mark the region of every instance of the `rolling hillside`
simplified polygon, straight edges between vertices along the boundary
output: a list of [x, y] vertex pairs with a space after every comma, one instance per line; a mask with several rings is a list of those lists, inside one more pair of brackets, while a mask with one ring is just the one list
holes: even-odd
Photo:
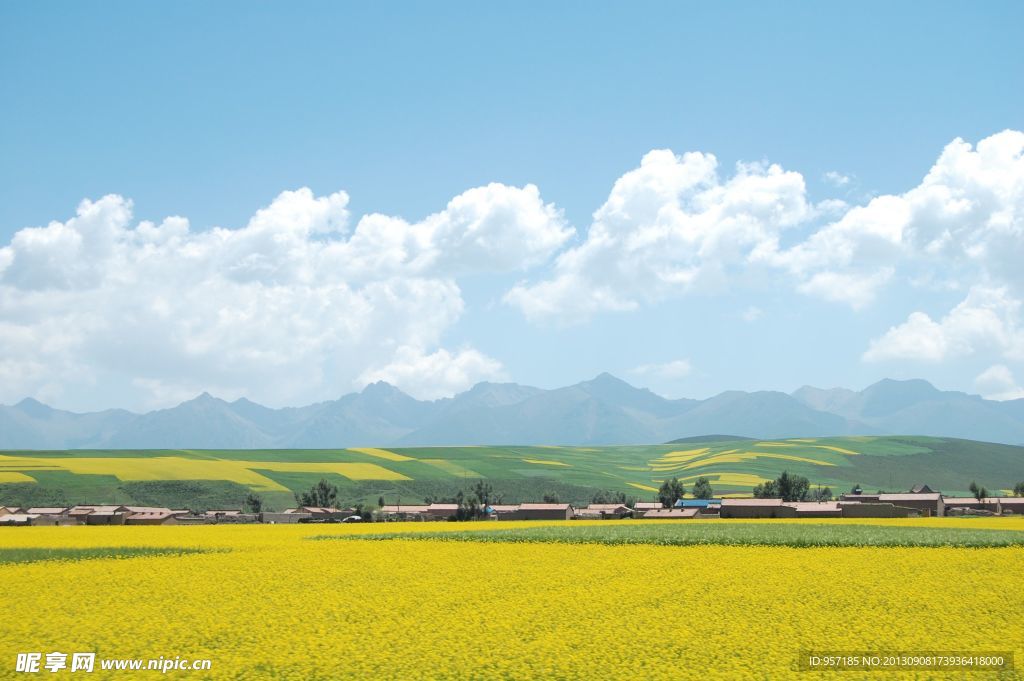
[[770, 440], [690, 438], [685, 442], [656, 445], [597, 447], [526, 446], [480, 447], [361, 448], [328, 450], [142, 450], [10, 451], [0, 454], [0, 502], [35, 505], [109, 502], [151, 504], [196, 508], [238, 505], [249, 491], [260, 493], [271, 507], [282, 508], [292, 503], [292, 491], [306, 489], [323, 477], [338, 485], [344, 502], [388, 500], [418, 503], [426, 496], [447, 497], [485, 477], [508, 501], [535, 500], [552, 493], [564, 501], [588, 502], [598, 490], [613, 490], [652, 500], [661, 481], [675, 475], [689, 484], [702, 475], [709, 478], [717, 494], [749, 495], [753, 486], [788, 470], [840, 492], [860, 483], [866, 489], [904, 490], [921, 481], [949, 493], [964, 493], [973, 479], [993, 490], [1008, 490], [1024, 477], [1024, 447], [939, 438], [851, 436]]

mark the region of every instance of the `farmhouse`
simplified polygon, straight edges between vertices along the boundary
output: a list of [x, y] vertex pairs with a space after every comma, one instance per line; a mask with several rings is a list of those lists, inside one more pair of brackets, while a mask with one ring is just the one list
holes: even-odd
[[129, 525], [158, 525], [177, 524], [177, 516], [168, 510], [165, 512], [161, 511], [153, 512], [142, 512], [128, 513], [124, 519], [124, 524]]
[[31, 515], [62, 516], [67, 516], [69, 508], [64, 507], [34, 507], [27, 509], [27, 513]]
[[125, 512], [126, 508], [122, 506], [112, 505], [77, 505], [69, 509], [68, 516], [77, 520], [81, 523], [86, 523], [87, 516], [97, 512], [105, 512], [109, 513], [120, 512]]
[[646, 519], [664, 519], [669, 518], [676, 519], [695, 518], [701, 510], [697, 508], [658, 508], [645, 511], [640, 517]]
[[270, 524], [295, 524], [311, 517], [309, 514], [295, 512], [291, 513], [263, 512], [259, 514], [259, 522]]
[[51, 515], [45, 515], [30, 513], [19, 513], [15, 514], [7, 514], [0, 516], [0, 525], [7, 526], [29, 525], [34, 526], [49, 526], [75, 524], [74, 522], [65, 516]]
[[979, 500], [974, 497], [944, 497], [945, 515], [957, 515], [969, 511], [982, 511], [996, 514], [1013, 513], [1021, 513], [1024, 509], [1024, 497], [986, 497]]
[[663, 504], [659, 501], [655, 502], [647, 502], [639, 501], [634, 504], [634, 510], [641, 511], [654, 510], [663, 508]]
[[1001, 511], [1004, 514], [1010, 513], [1017, 514], [1024, 514], [1024, 497], [1001, 497], [999, 500]]
[[491, 519], [496, 520], [508, 519], [509, 514], [516, 512], [518, 509], [518, 504], [491, 504], [481, 508], [483, 515]]
[[591, 504], [586, 508], [578, 510], [577, 515], [579, 517], [602, 518], [600, 519], [611, 518], [618, 518], [625, 514], [631, 513], [634, 510], [623, 504]]
[[296, 513], [305, 514], [314, 520], [343, 519], [355, 513], [355, 509], [340, 509], [332, 507], [316, 507], [304, 506], [298, 508], [290, 509], [286, 509], [284, 513]]
[[125, 519], [128, 511], [119, 510], [114, 511], [94, 511], [84, 516], [85, 525], [121, 525], [125, 524]]
[[796, 517], [796, 511], [792, 506], [784, 504], [782, 499], [723, 499], [721, 503], [721, 509], [720, 513], [722, 518], [791, 518]]
[[607, 504], [591, 503], [583, 510], [597, 512], [603, 512], [618, 513], [627, 512], [633, 510], [624, 504], [611, 503]]
[[792, 502], [784, 505], [793, 507], [798, 518], [804, 517], [811, 518], [842, 517], [842, 510], [838, 502]]
[[387, 519], [409, 519], [424, 520], [428, 505], [385, 505], [381, 507], [381, 512]]
[[204, 519], [214, 524], [242, 524], [255, 523], [259, 522], [259, 514], [239, 513], [238, 514], [220, 515]]
[[720, 499], [680, 499], [675, 502], [675, 507], [680, 508], [691, 508], [704, 509], [714, 505], [720, 505], [722, 500]]
[[242, 513], [241, 509], [212, 509], [205, 511], [204, 516], [216, 518], [226, 516], [237, 516]]
[[423, 514], [426, 519], [435, 520], [444, 520], [456, 514], [459, 508], [459, 504], [453, 503], [433, 503], [428, 505]]
[[863, 518], [887, 518], [908, 517], [912, 512], [910, 508], [895, 506], [891, 503], [887, 503], [868, 501], [864, 502], [856, 501], [840, 501], [838, 503], [842, 511], [842, 517]]
[[927, 484], [917, 484], [908, 493], [889, 493], [863, 494], [858, 487], [851, 493], [841, 495], [841, 501], [858, 501], [866, 503], [890, 503], [898, 507], [908, 508], [924, 516], [941, 516], [945, 514], [945, 505], [942, 494], [932, 490]]
[[0, 515], [0, 526], [16, 526], [23, 525], [25, 526], [33, 524], [31, 521], [36, 518], [39, 518], [40, 516], [24, 513], [7, 513]]
[[522, 503], [516, 511], [505, 515], [505, 519], [514, 520], [568, 520], [574, 518], [575, 510], [571, 504], [553, 503]]
[[906, 508], [919, 512], [922, 516], [943, 516], [945, 506], [941, 493], [896, 493], [892, 494], [881, 493], [875, 495], [877, 501], [883, 503], [891, 503], [895, 506]]
[[155, 514], [159, 513], [170, 514], [174, 513], [170, 508], [162, 507], [134, 506], [126, 506], [121, 508], [123, 508], [124, 512], [130, 515], [133, 514]]

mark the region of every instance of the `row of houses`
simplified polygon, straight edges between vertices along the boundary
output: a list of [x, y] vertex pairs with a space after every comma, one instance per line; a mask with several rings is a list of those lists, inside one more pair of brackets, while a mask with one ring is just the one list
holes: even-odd
[[23, 525], [49, 526], [58, 525], [153, 525], [259, 523], [281, 524], [305, 522], [337, 522], [350, 518], [356, 513], [355, 509], [300, 507], [280, 512], [246, 513], [239, 509], [213, 509], [198, 514], [185, 509], [115, 505], [79, 505], [71, 507], [21, 507], [0, 505], [0, 526]]
[[919, 516], [936, 517], [951, 515], [987, 514], [1000, 515], [1024, 513], [1024, 497], [1001, 497], [983, 498], [946, 496], [924, 485], [918, 485], [908, 492], [867, 494], [857, 491], [842, 495], [838, 501], [818, 502], [785, 502], [779, 499], [725, 499], [720, 502], [719, 515], [723, 518], [765, 518], [834, 517], [875, 518]]
[[[636, 518], [657, 519], [714, 518], [884, 518], [978, 514], [1024, 514], [1024, 497], [997, 497], [978, 499], [971, 497], [948, 497], [922, 484], [908, 492], [865, 494], [857, 492], [842, 495], [838, 501], [788, 502], [778, 499], [727, 498], [723, 499], [681, 499], [671, 508], [664, 508], [660, 502], [638, 502], [630, 506], [615, 503], [593, 504], [578, 508], [568, 503], [491, 504], [481, 509], [486, 517], [496, 520], [547, 520]], [[280, 512], [245, 513], [239, 509], [213, 509], [201, 514], [159, 507], [104, 505], [80, 505], [71, 507], [32, 507], [0, 506], [0, 525], [145, 525], [253, 523], [283, 524], [315, 522], [347, 522], [360, 520], [355, 508], [301, 506]], [[419, 505], [384, 505], [376, 514], [379, 519], [387, 521], [443, 521], [457, 514], [459, 506], [453, 503], [432, 503]]]
[[[521, 503], [519, 504], [492, 504], [481, 509], [485, 516], [498, 520], [568, 520], [577, 516], [577, 511], [571, 503]], [[426, 505], [385, 505], [381, 507], [380, 514], [384, 520], [446, 520], [458, 513], [459, 505], [452, 503], [433, 503]]]

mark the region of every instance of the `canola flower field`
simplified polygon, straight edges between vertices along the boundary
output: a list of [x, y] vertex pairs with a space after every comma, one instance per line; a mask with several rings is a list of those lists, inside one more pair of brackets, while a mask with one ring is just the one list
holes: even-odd
[[[17, 652], [94, 651], [98, 657], [150, 659], [162, 655], [212, 659], [212, 669], [202, 672], [96, 672], [83, 678], [324, 679], [661, 679], [700, 675], [718, 679], [1023, 678], [1017, 671], [954, 673], [926, 671], [882, 672], [864, 676], [848, 672], [800, 672], [795, 664], [800, 651], [1005, 651], [1024, 663], [1024, 589], [1020, 586], [1024, 547], [824, 547], [621, 544], [540, 542], [445, 541], [433, 534], [481, 538], [495, 530], [492, 523], [395, 523], [363, 525], [3, 528], [0, 547], [14, 557], [0, 564], [0, 601], [5, 607], [0, 633], [0, 678], [12, 678]], [[910, 530], [1024, 532], [1024, 518], [832, 520], [812, 524]], [[503, 531], [592, 532], [614, 521], [503, 522]], [[700, 524], [692, 521], [615, 521], [615, 532], [650, 528]], [[724, 521], [719, 526], [810, 527], [798, 520]], [[360, 538], [386, 533], [424, 535], [419, 540], [368, 541]], [[47, 678], [74, 678], [76, 674], [42, 672]], [[326, 535], [349, 541], [314, 541]]]

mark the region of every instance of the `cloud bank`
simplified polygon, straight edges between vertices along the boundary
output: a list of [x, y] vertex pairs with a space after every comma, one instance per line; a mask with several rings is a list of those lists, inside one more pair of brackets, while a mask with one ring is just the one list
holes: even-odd
[[[158, 223], [134, 220], [132, 201], [116, 194], [82, 202], [73, 217], [18, 231], [0, 251], [0, 402], [27, 396], [55, 399], [102, 389], [114, 402], [142, 407], [166, 405], [205, 390], [280, 405], [331, 398], [372, 380], [388, 380], [421, 398], [447, 396], [479, 380], [509, 377], [501, 361], [468, 344], [445, 348], [445, 338], [466, 310], [461, 287], [476, 274], [504, 277], [503, 301], [536, 325], [580, 325], [601, 314], [619, 314], [695, 295], [770, 291], [825, 300], [856, 311], [875, 305], [889, 290], [955, 291], [962, 299], [947, 310], [903, 309], [885, 327], [869, 331], [863, 361], [943, 362], [975, 356], [1000, 358], [979, 381], [991, 394], [1010, 395], [1018, 391], [1009, 364], [1024, 361], [1024, 133], [1007, 129], [973, 144], [958, 138], [946, 146], [920, 183], [903, 193], [877, 196], [858, 206], [832, 196], [812, 202], [803, 175], [770, 162], [742, 163], [725, 170], [711, 153], [653, 150], [619, 178], [580, 236], [554, 204], [543, 201], [538, 187], [492, 184], [467, 190], [419, 222], [384, 214], [364, 215], [352, 224], [345, 191], [319, 197], [307, 188], [283, 192], [240, 227], [194, 230], [185, 217], [169, 217]], [[679, 379], [690, 367], [681, 361], [661, 367], [646, 365], [644, 372]], [[759, 306], [743, 304], [741, 317], [752, 322], [763, 314]], [[836, 189], [849, 185], [849, 177], [832, 172], [826, 178]]]
[[[439, 347], [443, 335], [459, 318], [465, 307], [455, 277], [464, 273], [517, 271], [543, 261], [574, 234], [554, 207], [542, 201], [536, 186], [518, 188], [494, 184], [457, 195], [443, 210], [415, 223], [379, 214], [365, 216], [350, 230], [345, 192], [316, 198], [309, 189], [283, 192], [240, 228], [193, 232], [186, 218], [170, 217], [159, 224], [132, 221], [132, 202], [116, 194], [81, 203], [74, 218], [18, 231], [0, 254], [0, 398], [12, 400], [27, 394], [55, 398], [73, 387], [103, 386], [129, 404], [164, 405], [208, 389], [230, 398], [243, 395], [275, 405], [336, 397], [374, 376], [395, 378], [417, 396], [431, 397], [470, 387], [475, 381], [501, 375], [501, 364], [468, 347], [453, 354]], [[416, 363], [430, 370], [413, 378]]]

